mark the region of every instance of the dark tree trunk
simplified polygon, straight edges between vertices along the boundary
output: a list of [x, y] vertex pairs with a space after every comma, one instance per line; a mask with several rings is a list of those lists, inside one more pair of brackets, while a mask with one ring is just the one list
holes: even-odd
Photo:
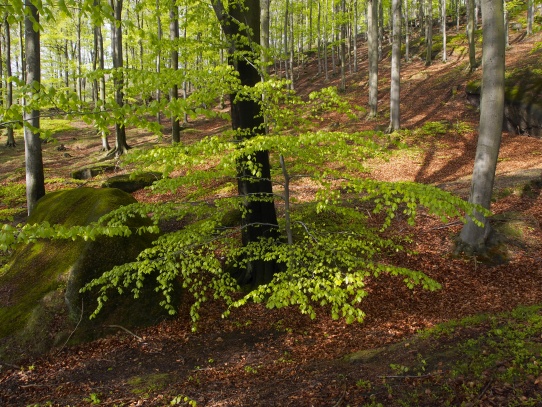
[[[26, 171], [26, 193], [28, 214], [31, 214], [39, 198], [45, 195], [43, 162], [40, 136], [38, 130], [40, 125], [39, 116], [41, 111], [34, 109], [24, 114], [25, 163]], [[25, 17], [25, 43], [26, 65], [26, 81], [27, 85], [31, 85], [32, 93], [27, 96], [30, 101], [39, 90], [41, 72], [40, 51], [40, 35], [39, 30], [35, 32], [33, 21], [39, 22], [39, 15], [36, 7], [32, 4], [31, 0], [25, 0], [25, 6], [28, 11]]]
[[[9, 23], [6, 16], [4, 21], [5, 33], [6, 55], [5, 54], [6, 62], [6, 77], [8, 78], [12, 76], [11, 61], [11, 45], [10, 28]], [[8, 109], [12, 106], [13, 100], [13, 85], [11, 81], [6, 81], [6, 109]], [[15, 147], [16, 145], [14, 135], [13, 127], [8, 125], [6, 130], [7, 134], [7, 138], [6, 147]]]
[[[179, 24], [178, 17], [179, 19], [178, 7], [176, 4], [176, 0], [172, 0], [170, 8], [170, 39], [172, 42], [172, 48], [170, 57], [171, 61], [171, 69], [177, 71], [179, 64], [179, 54], [177, 50], [179, 35]], [[171, 118], [172, 124], [172, 142], [176, 143], [180, 142], [180, 131], [181, 127], [178, 115], [174, 113]], [[174, 84], [170, 90], [170, 100], [175, 102], [178, 98], [178, 85]]]
[[[124, 76], [122, 71], [123, 65], [122, 27], [122, 14], [123, 0], [111, 0], [110, 4], [113, 10], [113, 18], [111, 26], [113, 67], [115, 71], [113, 75], [113, 79], [115, 91], [115, 102], [120, 110], [124, 105]], [[107, 157], [119, 156], [127, 152], [129, 148], [126, 139], [126, 130], [123, 121], [118, 119], [115, 125], [116, 139], [115, 148], [108, 153]]]
[[[272, 186], [268, 151], [258, 151], [255, 160], [262, 170], [260, 177], [255, 178], [247, 168], [245, 159], [238, 161], [238, 192], [244, 199], [243, 204], [247, 213], [243, 221], [242, 240], [244, 245], [269, 237], [278, 239], [279, 235], [277, 218], [274, 203], [272, 199]], [[260, 75], [251, 59], [256, 59], [257, 55], [251, 53], [250, 42], [258, 44], [260, 37], [260, 17], [259, 0], [246, 0], [243, 5], [248, 9], [241, 9], [231, 5], [228, 14], [220, 1], [215, 1], [213, 5], [216, 14], [226, 35], [232, 42], [229, 61], [238, 73], [242, 86], [254, 86], [261, 80]], [[260, 106], [258, 102], [253, 100], [246, 100], [234, 102], [236, 94], [230, 95], [232, 126], [234, 130], [239, 130], [238, 140], [264, 133], [264, 120], [260, 113]], [[270, 281], [276, 269], [276, 262], [253, 261], [249, 263], [245, 272], [239, 279], [241, 283], [256, 285]], [[234, 38], [237, 34], [249, 38], [249, 44], [233, 43]], [[243, 58], [235, 58], [234, 51], [247, 51]], [[237, 22], [242, 22], [248, 26], [250, 33], [240, 28]]]

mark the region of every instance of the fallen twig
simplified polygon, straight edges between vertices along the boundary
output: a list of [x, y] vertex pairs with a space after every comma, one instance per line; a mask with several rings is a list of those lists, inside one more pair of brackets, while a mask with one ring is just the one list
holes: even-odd
[[119, 325], [106, 325], [106, 327], [114, 328], [118, 328], [125, 331], [126, 332], [130, 334], [136, 338], [140, 341], [142, 342], [143, 340], [143, 338], [139, 336], [127, 329]]

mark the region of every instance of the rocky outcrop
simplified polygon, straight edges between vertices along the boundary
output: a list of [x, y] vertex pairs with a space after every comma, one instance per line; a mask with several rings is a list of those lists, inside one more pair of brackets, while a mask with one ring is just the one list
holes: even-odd
[[[503, 130], [513, 134], [521, 134], [539, 138], [542, 137], [542, 102], [540, 102], [542, 95], [542, 77], [529, 70], [515, 72], [506, 79], [504, 116], [503, 121]], [[480, 106], [481, 90], [481, 84], [478, 80], [468, 84], [466, 88], [467, 99], [472, 105]]]
[[[17, 248], [0, 279], [0, 360], [14, 360], [24, 355], [45, 352], [55, 346], [64, 344], [69, 337], [72, 341], [90, 340], [113, 331], [107, 326], [116, 325], [127, 327], [152, 324], [163, 318], [166, 313], [159, 305], [160, 296], [150, 287], [137, 300], [128, 294], [123, 296], [112, 294], [97, 319], [89, 320], [89, 316], [96, 306], [96, 292], [80, 294], [80, 288], [93, 279], [117, 265], [133, 261], [140, 252], [151, 244], [156, 235], [143, 235], [133, 234], [128, 237], [99, 237], [95, 241], [73, 240], [52, 240], [41, 239]], [[117, 189], [80, 188], [51, 193], [39, 200], [34, 212], [28, 220], [29, 224], [47, 221], [51, 224], [61, 224], [66, 226], [87, 225], [97, 220], [103, 215], [118, 207], [136, 202], [132, 196]], [[150, 224], [148, 219], [132, 219], [129, 226], [135, 227]]]

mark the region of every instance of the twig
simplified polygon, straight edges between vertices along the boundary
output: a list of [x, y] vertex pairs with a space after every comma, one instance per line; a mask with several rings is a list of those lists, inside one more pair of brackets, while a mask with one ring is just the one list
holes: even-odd
[[127, 329], [119, 325], [106, 325], [106, 327], [114, 328], [118, 328], [121, 329], [130, 334], [136, 338], [141, 342], [143, 341], [143, 338], [139, 336]]
[[4, 365], [9, 367], [17, 369], [21, 369], [21, 366], [16, 365], [5, 362], [0, 360], [0, 365]]
[[447, 224], [436, 227], [431, 228], [430, 230], [437, 230], [446, 228], [462, 224], [464, 222], [460, 221], [455, 221], [453, 222], [447, 223]]
[[489, 388], [492, 383], [493, 383], [494, 379], [493, 376], [484, 387], [480, 393], [479, 394], [477, 398], [478, 401], [481, 400], [481, 399], [486, 392]]
[[432, 373], [424, 375], [400, 375], [380, 376], [377, 377], [381, 378], [389, 378], [394, 379], [399, 378], [397, 379], [417, 378], [426, 378], [431, 377], [442, 374], [442, 372], [434, 372], [436, 373]]
[[84, 307], [84, 300], [82, 297], [81, 302], [81, 313], [80, 318], [74, 329], [72, 331], [62, 346], [58, 351], [56, 354], [57, 355], [64, 349], [68, 342], [71, 338], [77, 329], [81, 322], [83, 317]]
[[346, 395], [346, 387], [344, 384], [343, 388], [343, 392], [342, 390], [341, 395], [338, 400], [333, 406], [334, 407], [340, 407], [342, 404]]
[[18, 387], [23, 388], [40, 387], [40, 388], [43, 387], [50, 387], [49, 385], [35, 384], [30, 384], [26, 385], [22, 385]]

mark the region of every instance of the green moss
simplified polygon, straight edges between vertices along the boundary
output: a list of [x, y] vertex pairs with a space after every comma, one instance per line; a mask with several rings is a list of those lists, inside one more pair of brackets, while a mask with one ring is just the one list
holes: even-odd
[[[95, 241], [55, 241], [41, 240], [17, 248], [0, 278], [0, 338], [12, 338], [0, 345], [0, 355], [10, 347], [16, 352], [27, 346], [38, 352], [56, 343], [73, 329], [78, 320], [83, 319], [74, 337], [80, 340], [91, 339], [103, 333], [98, 327], [105, 324], [122, 323], [124, 327], [155, 322], [158, 317], [157, 309], [159, 301], [156, 296], [151, 294], [139, 301], [129, 301], [130, 297], [122, 297], [123, 301], [112, 301], [97, 320], [89, 321], [88, 316], [96, 306], [94, 294], [88, 293], [82, 296], [78, 293], [81, 286], [116, 265], [131, 261], [145, 248], [149, 246], [153, 238], [152, 234], [125, 238], [100, 237]], [[47, 195], [40, 200], [28, 222], [33, 223], [47, 222], [69, 226], [86, 225], [97, 220], [103, 215], [118, 207], [136, 202], [132, 196], [117, 189], [80, 188], [73, 190], [58, 191]], [[151, 223], [146, 219], [134, 220], [141, 225]], [[85, 311], [82, 319], [81, 306]]]
[[127, 383], [133, 393], [137, 395], [147, 395], [152, 392], [163, 390], [165, 388], [174, 381], [174, 377], [170, 374], [166, 373], [154, 373], [156, 374], [151, 374], [133, 377], [127, 380]]

